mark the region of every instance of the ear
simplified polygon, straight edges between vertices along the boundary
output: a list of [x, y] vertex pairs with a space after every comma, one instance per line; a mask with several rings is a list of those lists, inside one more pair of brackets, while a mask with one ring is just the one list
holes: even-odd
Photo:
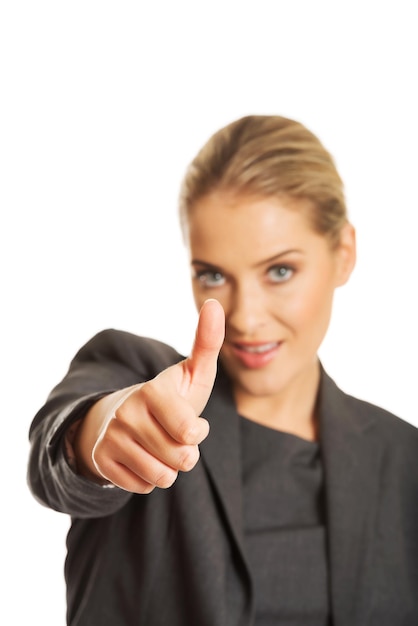
[[336, 251], [337, 259], [336, 286], [342, 286], [347, 282], [355, 266], [356, 260], [356, 235], [354, 227], [350, 223], [346, 223], [341, 231], [340, 240], [338, 247]]

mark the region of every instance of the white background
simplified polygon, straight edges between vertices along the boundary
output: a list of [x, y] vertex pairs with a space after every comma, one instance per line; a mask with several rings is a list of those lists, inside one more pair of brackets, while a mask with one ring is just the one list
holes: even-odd
[[333, 322], [320, 354], [327, 370], [346, 391], [383, 406], [417, 425], [417, 246], [418, 46], [414, 1], [220, 1], [30, 1], [9, 0], [0, 4], [1, 312], [1, 549], [2, 594], [0, 623], [62, 626], [65, 614], [63, 565], [68, 518], [39, 506], [26, 488], [27, 434], [32, 417], [64, 373], [75, 351], [94, 333], [109, 326], [165, 340], [186, 354], [191, 344], [196, 319], [189, 287], [187, 258], [181, 242], [176, 213], [178, 188], [185, 168], [203, 142], [221, 126], [247, 113], [274, 113], [296, 118], [317, 134], [333, 154], [345, 182], [350, 215], [358, 231], [359, 259], [350, 283], [337, 293]]

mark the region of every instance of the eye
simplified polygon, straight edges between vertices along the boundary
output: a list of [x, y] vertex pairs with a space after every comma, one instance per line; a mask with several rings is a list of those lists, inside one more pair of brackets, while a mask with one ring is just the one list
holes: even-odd
[[294, 273], [294, 268], [287, 265], [277, 265], [268, 269], [267, 273], [270, 280], [275, 283], [279, 283], [288, 281]]
[[204, 271], [196, 272], [195, 277], [203, 287], [207, 288], [211, 288], [221, 286], [225, 283], [225, 278], [221, 272], [215, 271], [206, 270]]

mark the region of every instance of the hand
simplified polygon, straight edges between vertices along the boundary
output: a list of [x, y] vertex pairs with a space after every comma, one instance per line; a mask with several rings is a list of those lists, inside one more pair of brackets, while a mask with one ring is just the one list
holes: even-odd
[[190, 356], [183, 361], [168, 368], [152, 380], [109, 395], [94, 405], [80, 427], [75, 444], [75, 450], [81, 473], [94, 479], [104, 479], [126, 490], [137, 493], [149, 493], [156, 487], [166, 488], [172, 485], [176, 479], [179, 471], [189, 471], [195, 466], [199, 458], [198, 446], [209, 433], [209, 423], [199, 416], [208, 400], [215, 380], [218, 355], [224, 339], [224, 312], [217, 300], [207, 300], [201, 308], [193, 349]]

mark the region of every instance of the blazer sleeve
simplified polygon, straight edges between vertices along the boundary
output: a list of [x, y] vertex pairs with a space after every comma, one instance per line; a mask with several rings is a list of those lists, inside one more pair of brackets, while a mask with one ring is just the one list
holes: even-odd
[[80, 518], [99, 517], [111, 514], [121, 508], [131, 497], [130, 493], [116, 487], [103, 487], [75, 473], [68, 462], [65, 452], [65, 434], [73, 423], [82, 418], [98, 399], [112, 392], [154, 378], [159, 372], [184, 358], [172, 348], [155, 340], [115, 330], [105, 330], [93, 337], [75, 356], [64, 379], [52, 390], [45, 404], [34, 417], [29, 431], [30, 449], [27, 478], [30, 491], [40, 503], [53, 509]]

